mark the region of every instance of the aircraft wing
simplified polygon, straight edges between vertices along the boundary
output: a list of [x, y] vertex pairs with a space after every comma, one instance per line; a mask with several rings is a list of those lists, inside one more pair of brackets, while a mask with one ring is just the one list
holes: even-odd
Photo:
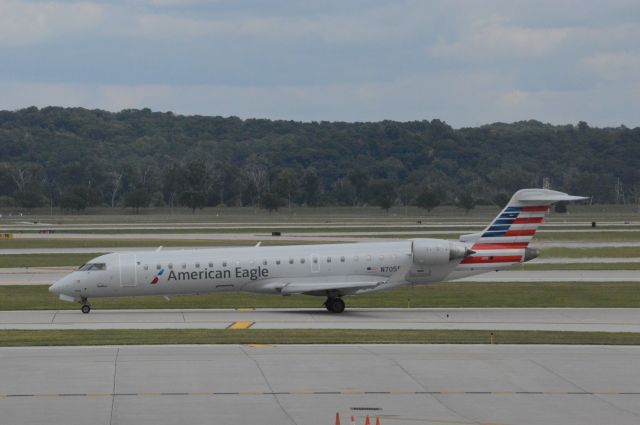
[[351, 294], [359, 290], [370, 289], [374, 288], [386, 282], [382, 279], [381, 281], [359, 282], [338, 282], [312, 283], [308, 284], [302, 283], [290, 283], [284, 286], [281, 291], [282, 295], [296, 294], [339, 293], [340, 295]]
[[350, 295], [362, 290], [366, 290], [375, 288], [380, 285], [387, 283], [388, 278], [379, 276], [368, 276], [350, 276], [315, 278], [307, 278], [269, 279], [263, 280], [256, 284], [263, 290], [271, 290], [279, 292], [283, 295], [301, 294], [335, 296]]

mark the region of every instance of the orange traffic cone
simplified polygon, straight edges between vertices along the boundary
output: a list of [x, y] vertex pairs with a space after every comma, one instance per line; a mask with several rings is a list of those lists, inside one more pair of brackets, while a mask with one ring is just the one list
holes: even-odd
[[381, 425], [380, 418], [378, 417], [376, 417], [376, 425]]
[[340, 425], [340, 421], [339, 412], [336, 412], [336, 414], [335, 425]]
[[371, 425], [370, 423], [370, 419], [368, 415], [367, 414], [365, 421], [365, 425]]

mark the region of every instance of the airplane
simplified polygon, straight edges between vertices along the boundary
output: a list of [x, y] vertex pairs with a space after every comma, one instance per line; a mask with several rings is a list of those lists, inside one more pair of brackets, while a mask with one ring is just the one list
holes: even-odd
[[418, 285], [453, 280], [473, 275], [506, 269], [515, 264], [532, 260], [538, 256], [538, 251], [528, 246], [552, 203], [583, 200], [587, 198], [546, 189], [522, 189], [515, 193], [507, 205], [482, 232], [460, 236], [458, 241], [422, 238], [383, 242], [312, 245], [243, 247], [144, 251], [106, 254], [95, 258], [50, 286], [49, 291], [58, 295], [62, 300], [80, 303], [82, 314], [91, 312], [90, 298], [213, 293], [218, 292], [246, 292], [284, 296], [299, 294], [326, 297], [324, 305], [329, 312], [340, 313], [346, 309], [343, 297], [388, 290], [405, 285]]

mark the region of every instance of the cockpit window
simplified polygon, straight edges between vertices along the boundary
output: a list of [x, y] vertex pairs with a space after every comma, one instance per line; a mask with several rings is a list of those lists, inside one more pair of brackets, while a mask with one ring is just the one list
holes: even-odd
[[78, 268], [78, 271], [101, 271], [106, 270], [106, 264], [104, 263], [87, 263]]

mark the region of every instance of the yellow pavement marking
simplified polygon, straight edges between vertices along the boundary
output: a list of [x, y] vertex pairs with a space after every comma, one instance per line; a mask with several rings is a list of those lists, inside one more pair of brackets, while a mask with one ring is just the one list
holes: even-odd
[[247, 329], [251, 327], [255, 322], [247, 321], [241, 321], [239, 322], [234, 322], [226, 329]]
[[248, 344], [247, 347], [252, 348], [271, 348], [272, 346], [273, 345], [265, 344]]

